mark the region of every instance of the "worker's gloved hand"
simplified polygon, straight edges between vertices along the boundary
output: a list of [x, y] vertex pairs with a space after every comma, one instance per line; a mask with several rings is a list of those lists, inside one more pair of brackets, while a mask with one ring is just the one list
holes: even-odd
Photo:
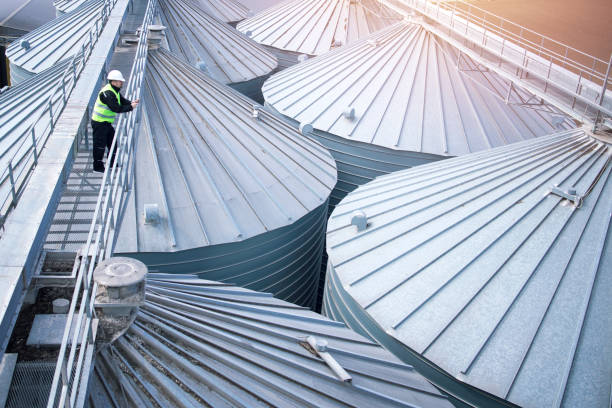
[[131, 102], [131, 104], [132, 108], [135, 109], [139, 103], [139, 99], [137, 99]]

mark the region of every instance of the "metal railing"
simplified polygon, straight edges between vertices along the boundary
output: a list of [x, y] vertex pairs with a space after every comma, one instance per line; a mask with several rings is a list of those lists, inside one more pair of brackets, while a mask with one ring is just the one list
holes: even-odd
[[[0, 173], [0, 186], [9, 182], [7, 191], [0, 198], [0, 230], [4, 229], [4, 224], [9, 212], [16, 206], [21, 192], [31, 173], [38, 163], [39, 156], [54, 128], [55, 124], [62, 112], [96, 43], [117, 0], [104, 0], [104, 4], [100, 12], [100, 16], [95, 25], [90, 31], [88, 36], [74, 56], [60, 79], [50, 93], [45, 108], [41, 111], [26, 132], [20, 137], [21, 141], [7, 165]], [[53, 104], [58, 94], [62, 96], [59, 103]]]
[[413, 10], [431, 19], [439, 26], [436, 34], [441, 32], [451, 39], [458, 39], [464, 50], [472, 51], [470, 56], [486, 63], [489, 68], [511, 75], [515, 81], [538, 96], [543, 97], [578, 120], [597, 125], [605, 116], [609, 119], [612, 115], [612, 95], [608, 92], [612, 87], [611, 75], [612, 57], [606, 61], [581, 51], [496, 15], [462, 0], [380, 0], [398, 11]]
[[[87, 241], [80, 253], [80, 264], [64, 332], [47, 407], [74, 407], [75, 402], [80, 393], [84, 393], [87, 389], [79, 389], [87, 354], [93, 352], [95, 338], [92, 325], [94, 318], [94, 305], [97, 286], [93, 279], [93, 273], [97, 263], [109, 257], [112, 252], [120, 208], [127, 193], [129, 178], [133, 164], [134, 136], [140, 111], [140, 104], [136, 109], [120, 117], [117, 123], [116, 136], [109, 151], [116, 151], [115, 164], [107, 167], [104, 173], [97, 202], [88, 235]], [[148, 27], [152, 24], [156, 7], [156, 0], [148, 0], [134, 60], [125, 94], [135, 99], [140, 97], [146, 66], [148, 51], [147, 45], [149, 33]], [[79, 311], [75, 310], [80, 300]]]

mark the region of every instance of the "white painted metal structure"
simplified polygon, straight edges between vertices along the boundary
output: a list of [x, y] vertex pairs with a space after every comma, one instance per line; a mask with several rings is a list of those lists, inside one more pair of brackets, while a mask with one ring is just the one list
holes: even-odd
[[326, 315], [341, 320], [359, 332], [378, 341], [404, 361], [414, 365], [437, 386], [474, 406], [562, 407], [608, 407], [612, 382], [612, 348], [608, 345], [612, 332], [612, 228], [612, 146], [577, 129], [382, 176], [354, 191], [340, 203], [330, 217], [327, 236], [329, 263], [324, 305]]
[[411, 367], [402, 363], [388, 351], [346, 328], [344, 324], [332, 321], [307, 309], [296, 306], [263, 293], [184, 275], [165, 275], [149, 274], [147, 285], [147, 300], [129, 331], [98, 356], [88, 405], [93, 408], [113, 408], [154, 406], [229, 407], [394, 407], [453, 408], [448, 400]]
[[276, 74], [266, 81], [262, 90], [267, 105], [288, 118], [294, 125], [309, 124], [314, 128], [313, 137], [329, 148], [339, 164], [339, 183], [333, 194], [333, 205], [348, 192], [378, 175], [452, 156], [457, 156], [540, 136], [557, 130], [575, 127], [574, 123], [559, 111], [548, 104], [534, 108], [527, 106], [531, 95], [515, 87], [495, 73], [480, 70], [475, 62], [418, 23], [400, 22], [352, 45], [307, 61]]
[[302, 53], [308, 56], [320, 55], [338, 47], [350, 44], [403, 18], [383, 5], [377, 0], [316, 0], [312, 1], [294, 0], [281, 3], [257, 14], [238, 24], [237, 29], [253, 38], [256, 42], [269, 46], [279, 59], [279, 66], [286, 67], [295, 64]]
[[[134, 158], [135, 169], [129, 199], [121, 222], [116, 253], [135, 257], [145, 262], [151, 271], [198, 273], [207, 278], [230, 282], [258, 290], [264, 290], [301, 305], [311, 305], [318, 283], [318, 273], [323, 244], [328, 197], [336, 181], [335, 161], [324, 147], [300, 135], [286, 123], [231, 89], [213, 80], [196, 68], [181, 61], [164, 49], [151, 53], [144, 93], [145, 116], [142, 121]], [[144, 211], [145, 206], [157, 207], [157, 218], [150, 219]]]

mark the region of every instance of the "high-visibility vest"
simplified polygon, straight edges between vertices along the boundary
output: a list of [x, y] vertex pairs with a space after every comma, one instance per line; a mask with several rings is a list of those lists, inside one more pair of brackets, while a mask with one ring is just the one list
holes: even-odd
[[92, 120], [99, 122], [105, 122], [114, 123], [116, 115], [116, 113], [110, 110], [109, 107], [100, 100], [100, 95], [110, 89], [115, 95], [117, 99], [118, 104], [120, 105], [120, 95], [110, 84], [106, 84], [100, 91], [94, 106], [92, 116]]

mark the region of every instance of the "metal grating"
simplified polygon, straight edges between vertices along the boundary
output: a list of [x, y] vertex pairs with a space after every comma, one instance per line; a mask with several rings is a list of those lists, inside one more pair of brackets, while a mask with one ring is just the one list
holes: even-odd
[[16, 365], [6, 405], [6, 408], [21, 408], [26, 407], [31, 408], [46, 407], [55, 368], [55, 362], [26, 361], [28, 362], [18, 362]]
[[93, 172], [93, 161], [91, 151], [92, 144], [91, 127], [87, 124], [87, 136], [80, 139], [79, 150], [76, 155], [71, 171], [65, 183], [65, 189], [60, 200], [45, 242], [44, 250], [51, 251], [60, 251], [77, 252], [87, 240], [89, 229], [94, 212], [102, 179], [102, 173]]

